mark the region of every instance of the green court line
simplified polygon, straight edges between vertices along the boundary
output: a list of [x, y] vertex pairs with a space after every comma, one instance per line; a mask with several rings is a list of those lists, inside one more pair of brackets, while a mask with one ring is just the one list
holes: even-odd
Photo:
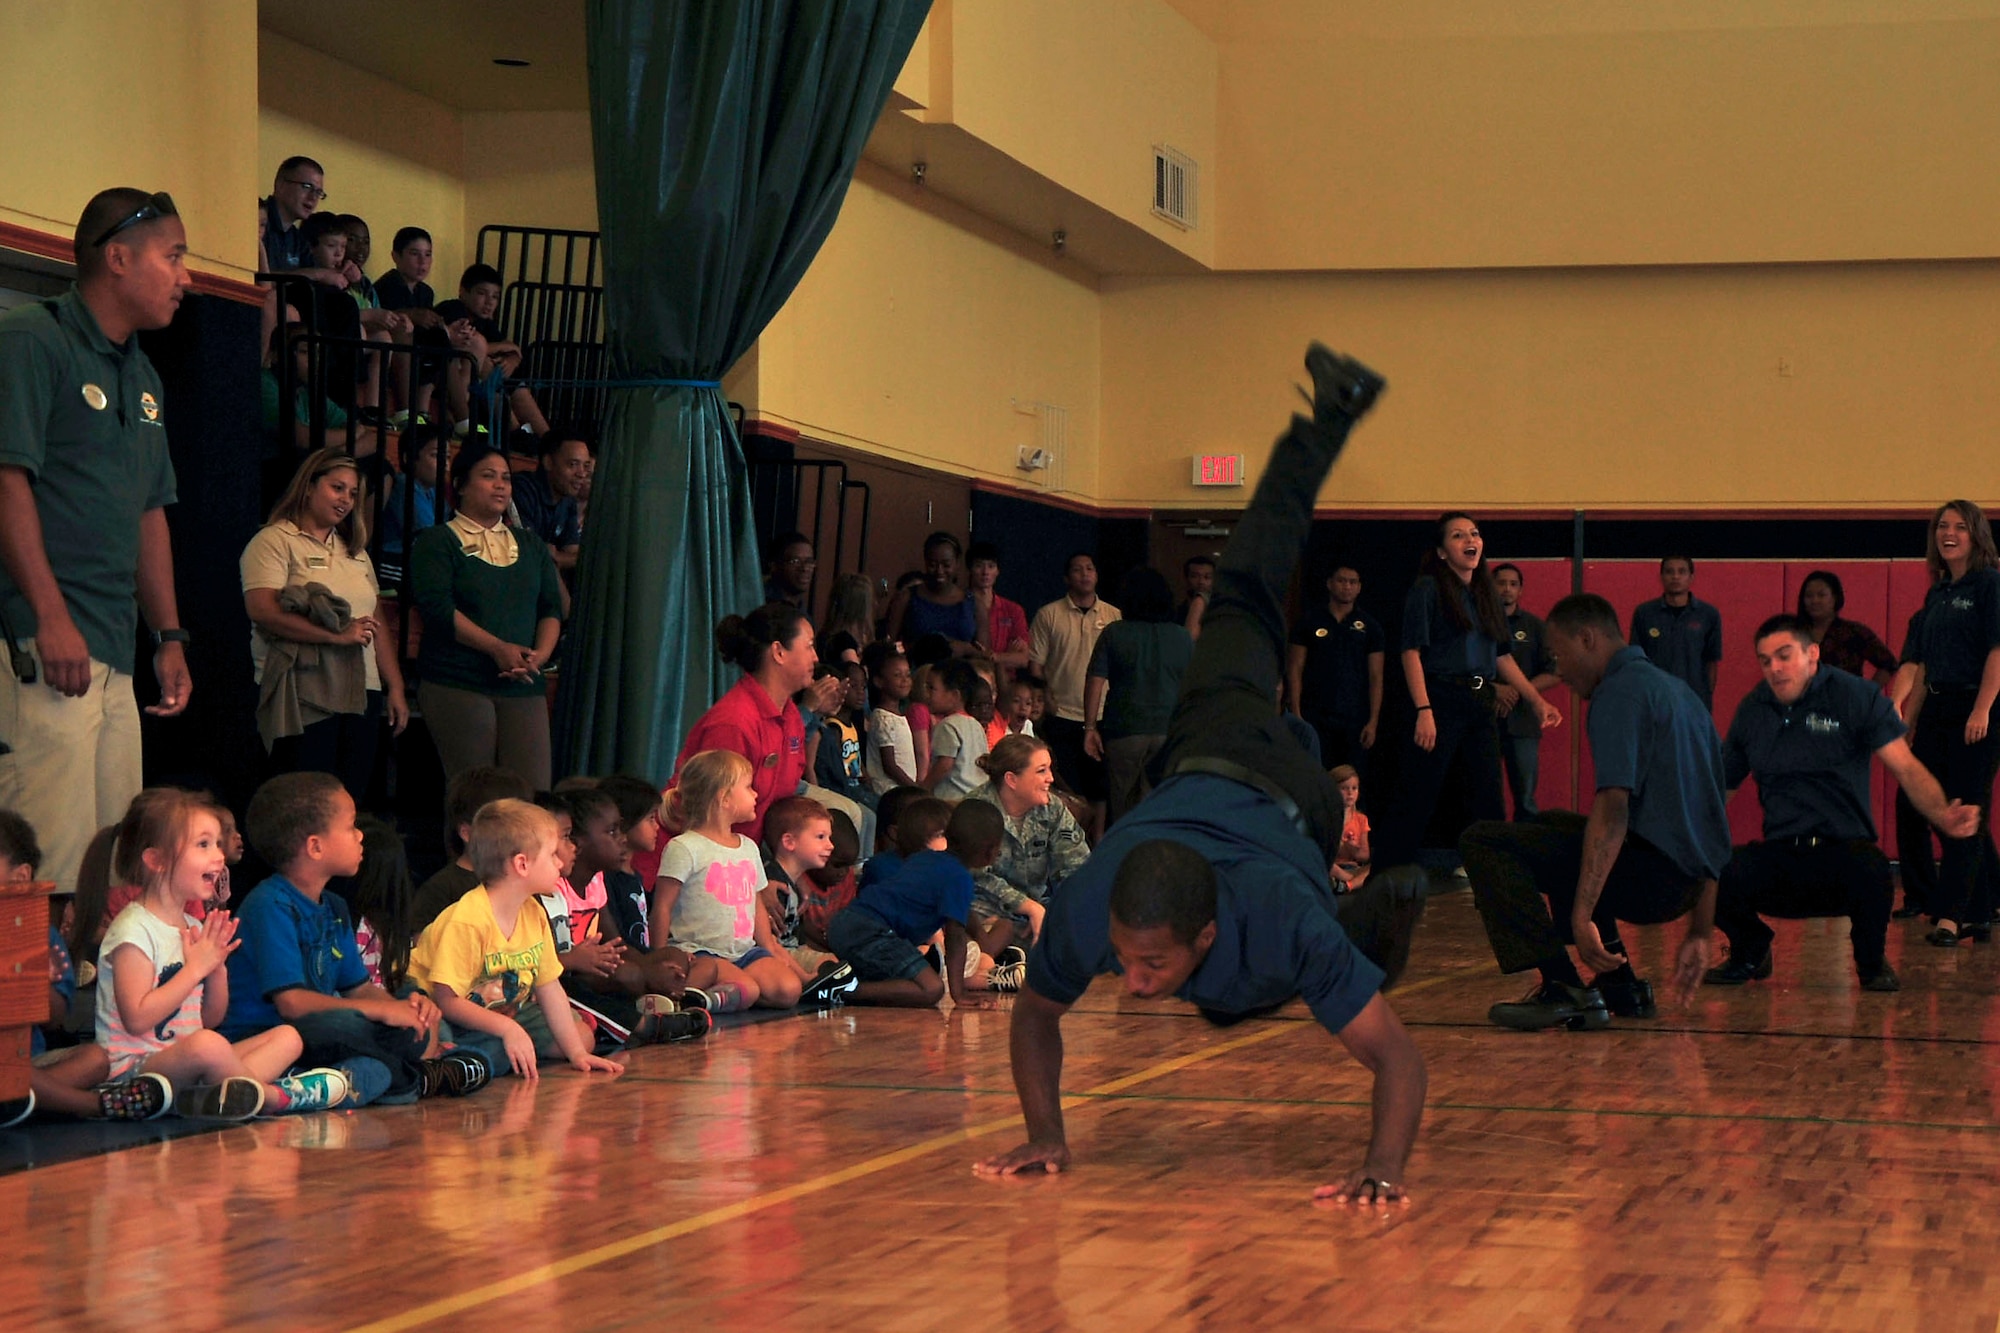
[[[1442, 1102], [1426, 1102], [1426, 1112], [1455, 1111], [1672, 1120], [1825, 1125], [1843, 1127], [1912, 1129], [1943, 1132], [1964, 1131], [2000, 1134], [2000, 1123], [1944, 1122], [1763, 1113]], [[1064, 1094], [1066, 1098], [1094, 1101], [1127, 1101], [1166, 1104], [1369, 1109], [1371, 1100], [1356, 1098], [1252, 1097], [1217, 1095], [1080, 1091]], [[958, 1088], [867, 1082], [788, 1082], [757, 1085], [779, 1091], [880, 1092], [926, 1094], [965, 1097], [1015, 1097], [1011, 1088]], [[686, 1078], [640, 1078], [639, 1082], [708, 1087], [709, 1080]]]

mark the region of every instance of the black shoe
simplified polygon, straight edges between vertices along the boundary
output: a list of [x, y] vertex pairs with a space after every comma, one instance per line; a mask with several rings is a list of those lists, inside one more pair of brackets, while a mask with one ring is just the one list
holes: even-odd
[[944, 956], [934, 943], [926, 948], [923, 956], [928, 966], [942, 975], [945, 968]]
[[1860, 980], [1861, 990], [1882, 993], [1891, 993], [1900, 991], [1900, 981], [1891, 966], [1884, 961], [1872, 972], [1861, 975]]
[[1658, 1016], [1652, 983], [1635, 977], [1630, 979], [1601, 977], [1594, 980], [1593, 989], [1602, 995], [1606, 1008], [1611, 1015], [1624, 1018], [1649, 1019]]
[[1372, 874], [1359, 890], [1338, 898], [1335, 916], [1357, 949], [1384, 971], [1383, 991], [1392, 988], [1406, 968], [1413, 931], [1422, 913], [1427, 876], [1419, 865], [1402, 865]]
[[1927, 942], [1938, 947], [1954, 947], [1972, 937], [1963, 930], [1957, 930], [1939, 924], [1924, 936]]
[[36, 1108], [36, 1098], [31, 1088], [25, 1097], [10, 1099], [0, 1103], [0, 1129], [12, 1128], [28, 1120], [33, 1114]]
[[849, 963], [833, 962], [822, 968], [814, 980], [802, 988], [799, 1005], [811, 1007], [829, 1007], [840, 1004], [858, 987], [859, 981]]
[[1602, 1029], [1610, 1024], [1610, 1015], [1602, 995], [1595, 989], [1570, 986], [1559, 982], [1545, 981], [1520, 1001], [1495, 1004], [1489, 1010], [1489, 1019], [1495, 1024], [1515, 1030], [1536, 1031], [1563, 1025], [1573, 1031]]
[[1900, 920], [1914, 918], [1925, 914], [1925, 910], [1922, 906], [1911, 905], [1906, 901], [1906, 905], [1892, 910], [1892, 919]]
[[1386, 379], [1354, 359], [1337, 354], [1321, 342], [1310, 344], [1304, 363], [1315, 383], [1311, 397], [1316, 423], [1324, 428], [1342, 434], [1369, 411], [1386, 387]]
[[1752, 980], [1768, 979], [1773, 973], [1772, 949], [1767, 945], [1760, 958], [1753, 962], [1733, 954], [1724, 963], [1706, 971], [1702, 979], [1704, 985], [1727, 986], [1738, 986]]
[[490, 1067], [484, 1057], [470, 1050], [452, 1050], [435, 1059], [422, 1061], [419, 1097], [428, 1098], [443, 1094], [455, 1097], [464, 1097], [484, 1087], [491, 1079]]
[[1003, 949], [995, 960], [996, 966], [1004, 966], [1017, 963], [1025, 965], [1027, 958], [1027, 951], [1019, 945], [1010, 945]]
[[675, 1012], [667, 1012], [644, 1015], [632, 1030], [625, 1044], [627, 1049], [648, 1045], [695, 1040], [705, 1037], [713, 1030], [713, 1017], [706, 1009], [688, 1009]]
[[1980, 922], [1966, 923], [1960, 927], [1959, 934], [1961, 938], [1969, 938], [1976, 942], [1985, 943], [1990, 941], [1992, 932], [1992, 922]]

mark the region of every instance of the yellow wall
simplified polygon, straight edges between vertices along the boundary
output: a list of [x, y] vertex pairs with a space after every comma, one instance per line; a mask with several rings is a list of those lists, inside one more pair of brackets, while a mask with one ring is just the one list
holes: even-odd
[[[948, 24], [949, 96], [933, 112], [1070, 191], [1208, 264], [1216, 253], [1215, 205], [1217, 60], [1214, 45], [1162, 0], [1078, 4], [1073, 0], [948, 0], [930, 19], [933, 32]], [[1185, 231], [1153, 215], [1153, 145], [1165, 143], [1186, 152], [1199, 163], [1204, 215], [1194, 231]], [[939, 79], [940, 43], [925, 47], [934, 89]]]
[[[1218, 267], [1259, 270], [1945, 258], [2000, 254], [2000, 19], [1933, 20], [1925, 6], [1901, 5], [1902, 21], [1782, 23], [1792, 6], [1769, 0], [1732, 0], [1736, 22], [1717, 12], [1706, 26], [1617, 29], [1621, 22], [1666, 22], [1671, 5], [1636, 3], [1602, 7], [1605, 31], [1575, 6], [1570, 30], [1473, 31], [1399, 18], [1399, 8], [1313, 0], [1267, 0], [1214, 7], [1218, 29], [1239, 34], [1220, 43]], [[1459, 7], [1497, 25], [1505, 20], [1491, 6]]]
[[[983, 230], [975, 219], [948, 217], [949, 207], [914, 193], [887, 173], [866, 167], [848, 194], [840, 220], [794, 296], [760, 338], [753, 365], [740, 366], [727, 382], [729, 393], [756, 415], [793, 424], [811, 436], [958, 473], [1038, 487], [1062, 486], [1087, 497], [1098, 489], [1099, 328], [1096, 292], [1027, 246]], [[1061, 468], [1029, 477], [1015, 468], [1017, 447], [1038, 445], [1039, 418], [1023, 407], [1048, 402], [1068, 408], [1068, 444]]]
[[278, 163], [294, 154], [311, 157], [324, 166], [328, 196], [319, 206], [361, 216], [369, 223], [376, 250], [370, 267], [378, 274], [392, 266], [389, 250], [394, 231], [403, 226], [420, 226], [432, 234], [435, 258], [431, 282], [442, 298], [452, 296], [465, 256], [464, 137], [459, 117], [450, 108], [267, 31], [260, 33], [259, 195], [268, 193]]
[[1253, 478], [1295, 403], [1301, 353], [1314, 336], [1353, 352], [1388, 376], [1390, 391], [1341, 464], [1324, 503], [1368, 507], [1916, 506], [1936, 503], [1941, 492], [2000, 495], [2000, 459], [1991, 442], [2000, 411], [2000, 264], [1955, 263], [1231, 277], [1105, 283], [1103, 298], [1103, 438], [1100, 501], [1195, 505], [1218, 501], [1188, 484], [1188, 457], [1197, 452], [1245, 452]]
[[101, 189], [124, 184], [172, 193], [187, 229], [192, 268], [245, 279], [256, 265], [252, 203], [257, 196], [256, 86], [257, 34], [255, 0], [94, 0], [90, 3], [0, 5], [0, 52], [6, 52], [6, 94], [0, 98], [0, 219], [61, 237], [70, 236], [87, 200]]
[[588, 230], [597, 228], [591, 130], [588, 112], [570, 112], [521, 112], [468, 114], [463, 117], [465, 157], [464, 203], [466, 255], [475, 253], [479, 228], [490, 223]]

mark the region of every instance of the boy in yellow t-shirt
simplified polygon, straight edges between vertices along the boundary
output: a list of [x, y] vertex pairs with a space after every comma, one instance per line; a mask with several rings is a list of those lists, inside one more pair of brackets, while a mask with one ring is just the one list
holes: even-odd
[[577, 1070], [622, 1074], [623, 1065], [595, 1056], [574, 1021], [559, 979], [562, 971], [549, 921], [535, 896], [555, 892], [560, 870], [557, 858], [558, 825], [550, 813], [526, 801], [505, 798], [482, 807], [472, 821], [466, 856], [481, 882], [425, 927], [412, 953], [408, 976], [432, 998], [461, 1048], [480, 1052], [497, 1072], [505, 1062], [521, 1078], [537, 1078], [537, 1056], [564, 1057]]

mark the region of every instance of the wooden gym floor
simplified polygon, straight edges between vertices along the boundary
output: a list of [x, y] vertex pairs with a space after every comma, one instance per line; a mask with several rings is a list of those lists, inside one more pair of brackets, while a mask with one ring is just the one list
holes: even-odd
[[[1996, 956], [1991, 946], [1935, 950], [1899, 921], [1889, 947], [1907, 988], [1893, 997], [1858, 992], [1841, 920], [1780, 926], [1776, 978], [1735, 991], [1705, 990], [1692, 1010], [1593, 1034], [1513, 1034], [1486, 1025], [1485, 1007], [1527, 987], [1495, 972], [1467, 893], [1432, 900], [1407, 984], [1392, 997], [1430, 1063], [1428, 1118], [1408, 1174], [1417, 1202], [1383, 1220], [1310, 1203], [1310, 1189], [1358, 1161], [1366, 1127], [1367, 1079], [1302, 1011], [1217, 1031], [1177, 1004], [1132, 1002], [1102, 981], [1066, 1023], [1073, 1171], [1055, 1179], [976, 1180], [969, 1162], [1018, 1140], [1002, 1010], [915, 1014], [850, 1010], [726, 1031], [704, 1045], [640, 1051], [617, 1083], [556, 1072], [535, 1086], [506, 1079], [470, 1099], [257, 1124], [0, 1177], [0, 1329], [798, 1329], [807, 1330], [1303, 1328], [1461, 1330], [1799, 1328], [1992, 1330], [2000, 1307], [2000, 1243]], [[1663, 977], [1678, 927], [1637, 934], [1641, 971]]]

